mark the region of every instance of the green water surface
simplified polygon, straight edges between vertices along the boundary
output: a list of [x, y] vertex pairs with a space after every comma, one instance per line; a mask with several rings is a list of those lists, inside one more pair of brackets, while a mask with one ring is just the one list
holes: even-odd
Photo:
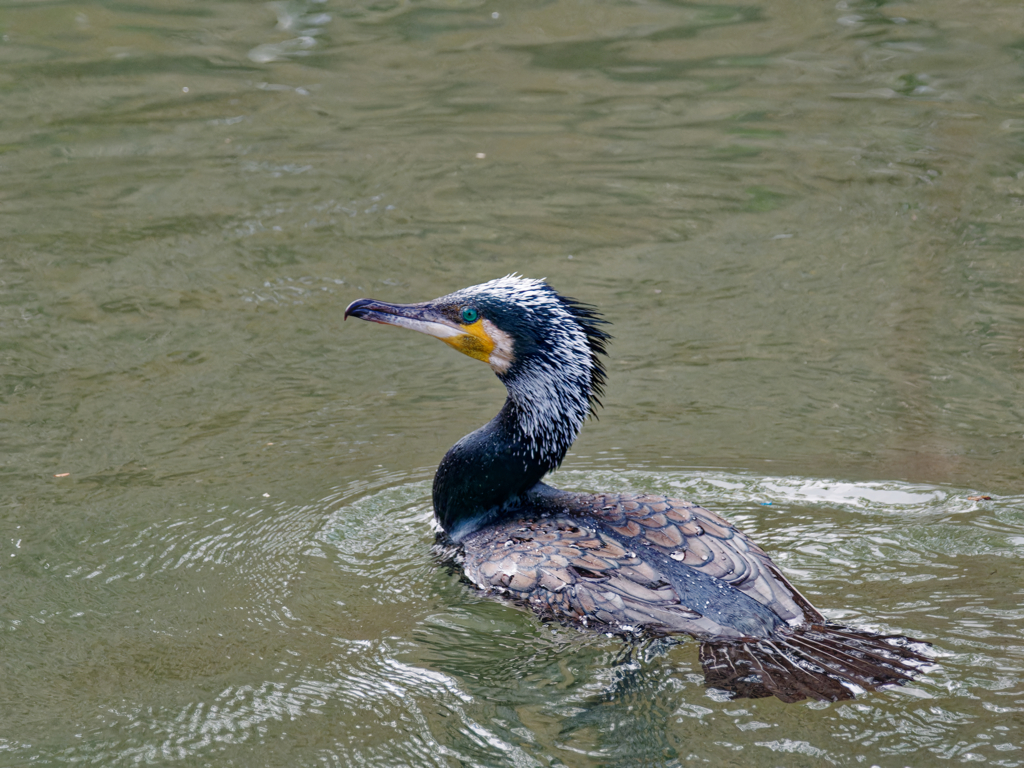
[[[1024, 5], [1014, 0], [639, 2], [414, 0], [50, 2], [0, 4], [0, 765], [367, 766], [924, 766], [968, 763], [1024, 767]], [[722, 512], [751, 534], [828, 618], [933, 642], [940, 665], [912, 685], [832, 705], [728, 700], [704, 689], [694, 643], [656, 643], [627, 653], [621, 641], [546, 625], [519, 609], [480, 596], [434, 560], [429, 486], [434, 465], [453, 442], [494, 415], [504, 391], [486, 367], [422, 336], [341, 319], [349, 300], [421, 301], [515, 271], [600, 307], [613, 325], [606, 405], [552, 481], [567, 488], [669, 492]]]

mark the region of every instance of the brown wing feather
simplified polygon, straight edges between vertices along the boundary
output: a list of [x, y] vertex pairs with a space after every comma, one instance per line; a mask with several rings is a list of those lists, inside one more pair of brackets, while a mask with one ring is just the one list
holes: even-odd
[[742, 634], [681, 603], [678, 594], [654, 568], [609, 536], [565, 514], [519, 521], [475, 534], [465, 548], [464, 573], [481, 589], [498, 592], [529, 605], [538, 613], [581, 625], [619, 632], [635, 629], [658, 633], [684, 633], [724, 638], [740, 638]]
[[[851, 685], [869, 689], [907, 681], [929, 662], [910, 637], [888, 636], [830, 625], [784, 577], [764, 552], [721, 516], [692, 504], [663, 497], [615, 495], [590, 496], [557, 492], [543, 495], [529, 516], [484, 528], [463, 540], [463, 571], [480, 588], [526, 604], [539, 614], [577, 625], [610, 632], [685, 633], [701, 638], [701, 658], [707, 684], [745, 697], [775, 696], [786, 702], [809, 698], [832, 701], [852, 697]], [[764, 606], [787, 623], [769, 626], [766, 634], [741, 632], [745, 616], [705, 608], [721, 583]], [[680, 574], [677, 562], [699, 571], [704, 591], [687, 592], [687, 570]], [[701, 605], [686, 605], [680, 594], [692, 594]], [[735, 594], [722, 593], [722, 601], [737, 606]], [[762, 609], [749, 603], [746, 610], [756, 613]]]
[[[689, 567], [720, 580], [770, 609], [789, 625], [823, 622], [823, 617], [786, 579], [765, 552], [720, 515], [688, 502], [652, 495], [590, 495], [560, 494], [557, 507], [560, 514], [525, 519], [480, 532], [466, 549], [465, 572], [480, 588], [500, 591], [532, 605], [535, 610], [580, 623], [633, 623], [657, 632], [684, 632], [729, 637], [738, 634], [681, 603], [679, 597], [657, 571], [622, 544], [653, 548]], [[586, 524], [589, 517], [616, 534], [614, 538]]]
[[596, 497], [582, 497], [589, 500], [582, 512], [608, 523], [616, 531], [637, 541], [637, 546], [653, 547], [690, 566], [725, 582], [769, 608], [789, 624], [817, 623], [825, 619], [789, 582], [764, 551], [720, 515], [689, 502], [653, 495], [601, 495]]

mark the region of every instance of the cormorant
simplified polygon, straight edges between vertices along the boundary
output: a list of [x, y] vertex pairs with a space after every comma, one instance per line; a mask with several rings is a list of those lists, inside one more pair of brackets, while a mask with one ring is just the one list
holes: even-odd
[[850, 699], [855, 691], [908, 681], [930, 660], [912, 647], [912, 638], [883, 635], [830, 623], [791, 584], [765, 552], [721, 516], [689, 502], [654, 495], [570, 493], [542, 483], [544, 475], [559, 466], [587, 418], [600, 403], [605, 374], [601, 359], [609, 337], [595, 308], [559, 294], [543, 281], [510, 275], [424, 303], [402, 305], [361, 298], [349, 304], [344, 315], [430, 334], [469, 356], [488, 363], [509, 391], [503, 407], [492, 421], [458, 441], [442, 459], [432, 485], [436, 521], [459, 553], [458, 560], [467, 578], [485, 592], [499, 594], [562, 623], [625, 636], [689, 634], [701, 641], [700, 656], [707, 685], [746, 697], [775, 696], [784, 701]]

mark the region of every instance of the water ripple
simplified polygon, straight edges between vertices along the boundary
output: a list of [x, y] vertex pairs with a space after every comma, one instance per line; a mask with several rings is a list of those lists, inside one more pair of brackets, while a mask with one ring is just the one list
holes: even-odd
[[[1020, 609], [1023, 524], [1020, 497], [972, 501], [968, 489], [897, 483], [858, 483], [705, 471], [560, 471], [556, 484], [581, 489], [645, 490], [687, 497], [726, 514], [758, 540], [829, 618], [881, 630], [907, 633], [932, 641], [939, 664], [911, 686], [871, 694], [845, 704], [788, 706], [766, 700], [734, 702], [704, 688], [693, 642], [660, 640], [629, 647], [617, 639], [547, 624], [520, 608], [482, 595], [434, 560], [428, 473], [379, 473], [304, 505], [279, 502], [195, 512], [83, 545], [79, 562], [63, 565], [64, 582], [130, 601], [146, 598], [147, 583], [165, 596], [161, 616], [108, 639], [101, 648], [68, 650], [68, 667], [54, 666], [73, 691], [83, 679], [108, 679], [111, 695], [88, 729], [89, 738], [65, 750], [64, 759], [110, 765], [182, 761], [245, 749], [273, 750], [298, 728], [325, 765], [549, 765], [556, 756], [566, 763], [629, 765], [641, 754], [647, 763], [672, 765], [696, 754], [726, 765], [736, 760], [773, 762], [781, 755], [824, 763], [887, 759], [985, 760], [1015, 766], [1013, 738], [1004, 719], [1024, 711], [1024, 613]], [[7, 634], [81, 632], [96, 612], [69, 609], [67, 613], [17, 617]], [[0, 742], [0, 749], [27, 760], [38, 753], [38, 741]], [[126, 694], [142, 680], [158, 695], [159, 705]]]

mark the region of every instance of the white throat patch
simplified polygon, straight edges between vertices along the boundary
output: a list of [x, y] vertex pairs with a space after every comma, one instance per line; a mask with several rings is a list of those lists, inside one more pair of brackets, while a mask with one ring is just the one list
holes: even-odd
[[514, 344], [511, 336], [498, 328], [489, 320], [483, 319], [483, 328], [494, 344], [494, 348], [491, 353], [488, 361], [493, 371], [497, 374], [505, 374], [514, 360]]

